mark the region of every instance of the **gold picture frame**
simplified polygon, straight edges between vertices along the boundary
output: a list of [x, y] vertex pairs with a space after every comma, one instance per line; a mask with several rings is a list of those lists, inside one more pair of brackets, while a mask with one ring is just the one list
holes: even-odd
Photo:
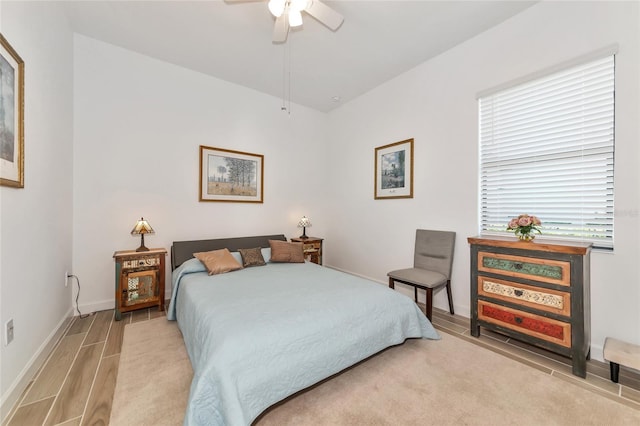
[[231, 202], [263, 203], [264, 155], [204, 146], [200, 146], [200, 179], [199, 183], [200, 193], [199, 201]]
[[413, 138], [375, 148], [375, 178], [374, 199], [388, 199], [413, 198], [413, 150], [414, 141]]
[[20, 188], [24, 188], [24, 62], [1, 33], [0, 35], [0, 185]]

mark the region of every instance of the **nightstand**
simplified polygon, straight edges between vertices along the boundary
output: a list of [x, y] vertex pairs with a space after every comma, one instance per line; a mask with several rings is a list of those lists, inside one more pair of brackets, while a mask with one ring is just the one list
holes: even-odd
[[113, 255], [115, 262], [115, 319], [120, 321], [122, 313], [150, 307], [157, 306], [160, 311], [164, 311], [165, 269], [165, 259], [167, 252], [163, 247], [137, 252], [135, 250], [117, 251]]
[[314, 237], [310, 237], [306, 238], [291, 238], [291, 242], [303, 242], [303, 247], [305, 259], [309, 261], [317, 264], [322, 266], [322, 251], [323, 239]]

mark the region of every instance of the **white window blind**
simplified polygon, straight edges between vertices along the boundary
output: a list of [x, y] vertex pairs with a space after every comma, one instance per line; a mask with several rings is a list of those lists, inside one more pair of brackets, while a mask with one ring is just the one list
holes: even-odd
[[614, 54], [606, 57], [577, 66], [479, 98], [480, 146], [480, 224], [482, 233], [505, 233], [508, 221], [519, 214], [526, 213], [538, 216], [542, 222], [541, 232], [546, 237], [594, 242], [594, 247], [613, 248], [614, 218]]

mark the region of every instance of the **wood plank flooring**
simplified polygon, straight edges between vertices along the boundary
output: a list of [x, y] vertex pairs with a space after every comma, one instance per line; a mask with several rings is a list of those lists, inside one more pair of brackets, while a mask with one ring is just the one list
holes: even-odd
[[[125, 314], [120, 322], [113, 319], [114, 310], [98, 312], [85, 318], [76, 317], [44, 365], [30, 384], [3, 426], [98, 425], [107, 425], [109, 421], [125, 324], [132, 322], [144, 321], [164, 315], [154, 307]], [[586, 380], [571, 375], [571, 360], [483, 329], [480, 339], [469, 335], [469, 320], [459, 316], [452, 316], [442, 310], [434, 309], [434, 325], [439, 331], [448, 333], [516, 360], [546, 373], [576, 384], [599, 394], [640, 410], [640, 372], [621, 367], [619, 385], [609, 381], [609, 365], [592, 359], [588, 363], [588, 374]]]
[[123, 335], [125, 325], [132, 322], [145, 321], [166, 314], [154, 308], [150, 308], [123, 314], [121, 321], [114, 321], [114, 310], [101, 311], [83, 318], [76, 317], [52, 352], [47, 361], [28, 386], [18, 404], [3, 425], [7, 426], [98, 425], [108, 425], [116, 381]]

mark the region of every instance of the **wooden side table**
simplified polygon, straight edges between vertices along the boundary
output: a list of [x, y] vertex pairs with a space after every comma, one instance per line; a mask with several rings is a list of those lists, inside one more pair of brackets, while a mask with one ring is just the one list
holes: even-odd
[[158, 306], [159, 311], [164, 311], [165, 273], [165, 258], [168, 252], [162, 248], [156, 248], [146, 251], [136, 252], [135, 250], [117, 251], [113, 255], [115, 262], [115, 319], [120, 321], [122, 313], [150, 307]]
[[323, 239], [314, 237], [302, 238], [291, 238], [291, 242], [299, 242], [303, 243], [303, 247], [305, 259], [309, 261], [317, 264], [322, 266], [322, 251]]

